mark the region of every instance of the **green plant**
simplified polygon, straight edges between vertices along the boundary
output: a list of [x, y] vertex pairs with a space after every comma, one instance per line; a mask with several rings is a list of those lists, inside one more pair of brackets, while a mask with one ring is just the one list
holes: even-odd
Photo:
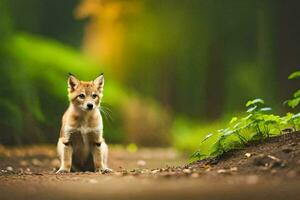
[[[210, 133], [204, 137], [204, 138], [201, 142], [200, 148], [192, 154], [191, 159], [192, 161], [210, 157], [215, 157], [219, 156], [228, 151], [236, 148], [240, 148], [246, 145], [249, 141], [254, 140], [261, 140], [269, 137], [275, 135], [282, 133], [282, 129], [287, 126], [293, 126], [295, 130], [297, 130], [297, 126], [300, 122], [300, 113], [296, 114], [289, 113], [285, 116], [281, 117], [277, 115], [266, 113], [272, 110], [270, 107], [266, 107], [264, 100], [258, 98], [258, 99], [251, 100], [246, 103], [246, 111], [247, 115], [241, 118], [233, 117], [230, 121], [227, 128], [221, 129], [216, 132], [218, 133]], [[217, 135], [217, 138], [214, 143], [210, 146], [210, 152], [206, 155], [201, 149], [201, 145], [202, 145], [215, 135]]]
[[[286, 104], [290, 107], [294, 109], [295, 108], [299, 105], [300, 101], [300, 89], [298, 89], [295, 93], [294, 91], [293, 98], [286, 101], [285, 100], [285, 104]], [[299, 78], [300, 76], [300, 71], [297, 71], [293, 73], [288, 77], [291, 81], [291, 79]]]
[[[191, 160], [198, 160], [210, 157], [214, 157], [219, 156], [228, 151], [235, 148], [247, 145], [248, 142], [252, 140], [261, 140], [276, 135], [283, 133], [282, 129], [293, 127], [293, 131], [297, 131], [300, 124], [300, 112], [296, 114], [289, 112], [284, 116], [280, 117], [279, 115], [271, 114], [266, 113], [272, 110], [270, 107], [266, 107], [263, 99], [257, 98], [258, 99], [251, 100], [246, 103], [246, 106], [248, 115], [242, 118], [234, 117], [230, 120], [228, 127], [217, 131], [217, 138], [210, 147], [209, 153], [203, 153], [202, 149], [202, 145], [215, 135], [214, 133], [210, 133], [201, 141], [200, 148], [191, 156]], [[300, 89], [293, 94], [293, 98], [284, 103], [293, 109], [299, 105], [300, 101]], [[289, 77], [289, 79], [292, 79], [300, 77], [300, 71], [292, 73]], [[233, 139], [237, 138], [238, 140]]]

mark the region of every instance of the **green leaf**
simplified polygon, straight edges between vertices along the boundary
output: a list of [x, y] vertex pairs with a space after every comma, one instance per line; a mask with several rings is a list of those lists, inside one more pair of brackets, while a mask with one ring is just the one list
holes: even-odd
[[287, 101], [288, 106], [292, 108], [294, 108], [298, 106], [300, 102], [300, 97], [298, 98], [292, 99]]
[[234, 129], [237, 129], [241, 124], [241, 122], [238, 123], [233, 126]]
[[293, 94], [294, 98], [296, 98], [300, 97], [300, 89], [298, 90]]
[[221, 133], [225, 130], [223, 129], [219, 129], [218, 132]]
[[262, 108], [259, 110], [264, 112], [267, 111], [271, 111], [273, 109], [269, 107], [263, 107], [265, 108]]
[[250, 108], [245, 112], [249, 113], [254, 112], [252, 111], [256, 110], [257, 106], [254, 106]]
[[244, 121], [250, 119], [253, 115], [254, 114], [249, 114], [249, 115], [243, 118], [242, 120]]
[[205, 138], [200, 142], [202, 143], [208, 139], [212, 136], [214, 135], [211, 133], [205, 136]]
[[288, 124], [294, 115], [293, 113], [287, 113], [286, 116], [285, 116], [281, 118], [281, 122], [279, 123], [284, 124]]
[[230, 122], [230, 124], [231, 124], [237, 121], [239, 119], [237, 117], [233, 117]]
[[224, 135], [224, 136], [228, 136], [233, 134], [235, 132], [233, 130], [229, 130], [225, 132]]
[[205, 157], [205, 154], [202, 154], [200, 150], [198, 150], [194, 152], [191, 156], [191, 158], [202, 159], [200, 158]]
[[297, 71], [295, 72], [290, 75], [289, 75], [288, 79], [294, 79], [300, 77], [300, 71]]
[[272, 123], [279, 123], [281, 118], [279, 116], [275, 115], [271, 114], [273, 115], [264, 115], [264, 121], [269, 124]]
[[256, 99], [252, 100], [251, 100], [246, 103], [246, 107], [248, 107], [252, 105], [259, 104], [257, 103], [264, 104], [264, 100], [263, 100], [259, 98]]
[[293, 114], [292, 119], [300, 118], [298, 117], [300, 117], [300, 113], [298, 113], [294, 115]]

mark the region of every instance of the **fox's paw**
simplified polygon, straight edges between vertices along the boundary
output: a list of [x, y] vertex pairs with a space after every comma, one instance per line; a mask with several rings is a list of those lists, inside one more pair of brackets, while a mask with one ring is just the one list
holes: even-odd
[[98, 171], [103, 174], [107, 174], [113, 172], [113, 170], [109, 168], [103, 168]]
[[60, 168], [56, 173], [56, 174], [60, 174], [69, 173], [70, 171], [70, 170], [62, 168]]

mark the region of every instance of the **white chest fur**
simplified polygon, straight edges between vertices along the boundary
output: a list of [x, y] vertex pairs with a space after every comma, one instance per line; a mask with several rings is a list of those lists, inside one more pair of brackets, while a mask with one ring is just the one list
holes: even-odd
[[83, 125], [84, 126], [74, 127], [67, 125], [64, 127], [64, 132], [68, 134], [73, 134], [71, 133], [77, 132], [81, 133], [83, 135], [90, 133], [98, 134], [102, 134], [103, 130], [103, 128], [102, 124], [97, 127], [91, 127], [93, 128]]

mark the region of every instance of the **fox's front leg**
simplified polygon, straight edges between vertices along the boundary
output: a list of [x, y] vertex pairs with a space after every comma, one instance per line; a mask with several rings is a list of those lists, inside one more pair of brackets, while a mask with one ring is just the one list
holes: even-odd
[[107, 166], [108, 152], [108, 148], [105, 142], [103, 141], [101, 142], [96, 142], [94, 146], [93, 147], [93, 158], [95, 167], [95, 171], [97, 172], [106, 173], [112, 172], [112, 170]]
[[58, 142], [57, 147], [57, 149], [59, 156], [61, 164], [59, 170], [55, 173], [63, 173], [70, 172], [72, 164], [72, 157], [73, 149], [68, 139], [61, 137]]

